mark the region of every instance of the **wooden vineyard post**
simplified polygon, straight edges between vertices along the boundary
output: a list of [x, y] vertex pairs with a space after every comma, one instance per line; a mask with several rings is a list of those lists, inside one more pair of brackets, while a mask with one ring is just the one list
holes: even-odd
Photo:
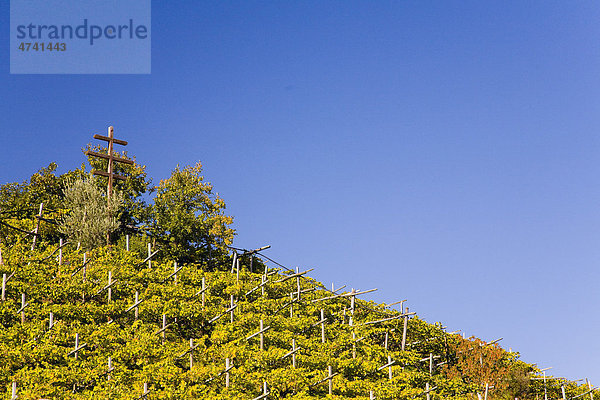
[[135, 304], [136, 302], [135, 311], [135, 320], [137, 320], [139, 316], [139, 310], [137, 305], [139, 301], [139, 294], [137, 290], [135, 293]]
[[430, 400], [429, 388], [429, 384], [427, 381], [425, 389], [426, 393], [426, 400]]
[[590, 395], [590, 399], [593, 400], [594, 400], [592, 386], [591, 382], [590, 382], [587, 377], [586, 380], [586, 384], [587, 384]]
[[295, 368], [296, 368], [296, 353], [301, 349], [300, 347], [296, 347], [296, 343], [295, 339], [292, 339], [292, 347], [291, 351], [290, 351], [280, 358], [281, 359], [283, 359], [290, 356], [292, 357], [292, 367]]
[[370, 390], [369, 395], [369, 399], [371, 400], [375, 400], [375, 398], [374, 394], [372, 390]]
[[59, 247], [58, 264], [59, 266], [62, 265], [62, 256], [63, 240], [61, 237], [59, 240]]
[[126, 251], [129, 251], [130, 250], [129, 243], [130, 237], [128, 233], [126, 236]]
[[194, 342], [193, 338], [190, 338], [190, 343], [189, 360], [189, 365], [190, 371], [193, 367], [193, 351], [195, 347], [194, 346]]
[[292, 364], [293, 368], [296, 368], [296, 354], [295, 354], [297, 350], [296, 348], [296, 344], [295, 339], [292, 339]]
[[[234, 321], [235, 304], [234, 295], [230, 295], [230, 322], [233, 323]], [[261, 322], [262, 324], [262, 319]], [[262, 325], [261, 328], [262, 330]]]
[[328, 366], [328, 373], [329, 377], [328, 388], [328, 392], [331, 397], [332, 394], [333, 385], [332, 378], [333, 378], [332, 373], [332, 367], [330, 366]]
[[112, 297], [112, 271], [108, 271], [108, 301], [106, 301], [110, 304]]
[[151, 259], [152, 251], [151, 244], [149, 243], [147, 244], [148, 252], [148, 268], [150, 268], [152, 267], [152, 263]]
[[231, 368], [230, 365], [230, 359], [228, 358], [226, 358], [225, 367], [225, 384], [226, 388], [228, 388], [230, 384], [230, 374], [229, 372]]
[[21, 313], [21, 324], [24, 324], [25, 322], [25, 314], [24, 310], [28, 305], [25, 300], [26, 299], [25, 294], [26, 293], [22, 293], [21, 296], [21, 307], [18, 312], [19, 313]]
[[[124, 181], [128, 178], [114, 173], [113, 169], [115, 161], [123, 164], [132, 165], [135, 163], [130, 160], [113, 155], [113, 148], [114, 144], [126, 146], [129, 142], [122, 140], [114, 139], [114, 126], [108, 126], [108, 136], [104, 136], [96, 134], [92, 138], [108, 142], [107, 154], [98, 153], [89, 150], [84, 153], [85, 155], [108, 160], [107, 172], [96, 170], [92, 170], [92, 174], [102, 176], [108, 178], [107, 191], [107, 202], [109, 202], [112, 196], [113, 182], [115, 179]], [[109, 234], [107, 231], [107, 244], [110, 244]]]
[[32, 252], [35, 249], [36, 241], [38, 235], [40, 222], [42, 218], [43, 208], [43, 203], [40, 203], [39, 212], [37, 216], [36, 217], [36, 223], [35, 228], [33, 234], [33, 239], [31, 248]]
[[79, 333], [76, 333], [75, 338], [75, 345], [74, 349], [70, 352], [69, 351], [68, 356], [73, 355], [74, 353], [76, 361], [78, 358], [78, 352], [87, 346], [85, 343], [80, 345], [79, 342]]
[[3, 273], [2, 279], [1, 298], [2, 301], [5, 301], [6, 286], [7, 280], [7, 274], [5, 273]]
[[267, 382], [263, 382], [263, 390], [262, 394], [257, 397], [256, 397], [252, 400], [260, 400], [267, 399], [270, 392], [268, 392], [268, 389]]
[[263, 351], [264, 349], [264, 332], [266, 332], [269, 328], [270, 330], [270, 326], [263, 327], [263, 321], [261, 318], [259, 326], [259, 331], [254, 333], [246, 338], [246, 340], [250, 340], [252, 338], [258, 335], [260, 335], [260, 350]]
[[325, 325], [324, 310], [322, 309], [320, 310], [321, 320], [321, 331], [322, 343], [324, 343], [326, 342], [325, 333]]
[[[403, 322], [403, 330], [402, 339], [401, 350], [404, 351], [405, 351], [406, 339], [407, 335], [408, 323], [408, 315], [406, 315]], [[407, 306], [406, 309], [406, 314], [409, 312], [409, 308]]]
[[12, 383], [11, 392], [11, 400], [15, 400], [18, 399], [17, 390], [17, 382], [13, 381]]
[[395, 361], [391, 360], [391, 356], [389, 354], [387, 357], [387, 363], [384, 365], [378, 368], [378, 370], [382, 370], [386, 368], [388, 368], [388, 377], [390, 381], [392, 378], [392, 365], [396, 364], [395, 363]]
[[263, 351], [264, 349], [264, 340], [263, 321], [261, 318], [259, 327], [260, 329], [260, 350]]
[[111, 376], [110, 374], [114, 369], [112, 365], [112, 358], [110, 357], [108, 357], [108, 363], [107, 376], [107, 380], [109, 381], [111, 380]]

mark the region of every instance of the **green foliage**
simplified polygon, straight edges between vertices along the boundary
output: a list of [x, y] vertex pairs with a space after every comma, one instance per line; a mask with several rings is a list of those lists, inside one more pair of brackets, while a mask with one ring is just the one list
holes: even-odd
[[[55, 172], [58, 166], [53, 163], [33, 174], [30, 179], [20, 183], [6, 183], [0, 187], [0, 237], [0, 242], [7, 243], [14, 243], [23, 233], [10, 228], [6, 225], [29, 231], [34, 229], [35, 216], [38, 212], [40, 203], [44, 203], [44, 218], [56, 220], [63, 212], [63, 192], [68, 181], [81, 178], [85, 175], [84, 166], [79, 169], [57, 176]], [[59, 233], [56, 225], [46, 223], [41, 225], [40, 234], [52, 240], [58, 240]]]
[[224, 251], [226, 246], [232, 242], [234, 231], [229, 226], [233, 221], [232, 217], [224, 215], [225, 203], [221, 198], [212, 192], [212, 184], [205, 182], [201, 173], [202, 167], [199, 161], [195, 166], [188, 166], [182, 169], [178, 166], [167, 180], [161, 180], [153, 206], [154, 226], [154, 234], [165, 246], [165, 252], [172, 258], [183, 261], [199, 260], [203, 257], [208, 258], [213, 249]]
[[[122, 196], [123, 202], [120, 217], [121, 225], [122, 229], [144, 226], [147, 228], [151, 219], [150, 208], [146, 203], [143, 196], [144, 195], [152, 192], [151, 180], [147, 178], [146, 166], [137, 163], [135, 157], [129, 157], [127, 151], [113, 151], [113, 155], [135, 162], [131, 165], [117, 162], [113, 162], [113, 173], [127, 177], [126, 181], [118, 180], [113, 181], [114, 192], [118, 192]], [[88, 162], [93, 169], [103, 171], [107, 171], [108, 160], [102, 159], [97, 157], [87, 156]], [[98, 145], [87, 144], [83, 151], [90, 150], [102, 154], [108, 154], [107, 148]], [[97, 181], [99, 188], [106, 190], [107, 185], [105, 177]]]
[[[243, 261], [239, 277], [225, 270], [232, 260], [210, 272], [208, 262], [184, 264], [176, 276], [171, 276], [175, 267], [170, 259], [154, 260], [151, 269], [143, 259], [146, 254], [105, 247], [87, 252], [87, 263], [83, 269], [83, 253], [70, 246], [63, 248], [62, 263], [58, 264], [56, 246], [47, 243], [32, 255], [25, 240], [5, 252], [5, 264], [0, 273], [15, 274], [7, 285], [6, 300], [0, 304], [0, 389], [8, 397], [12, 381], [17, 382], [20, 399], [87, 399], [92, 398], [135, 399], [141, 396], [144, 384], [148, 383], [149, 399], [252, 399], [260, 394], [263, 382], [267, 381], [270, 392], [269, 399], [368, 399], [372, 389], [377, 399], [404, 399], [421, 396], [427, 383], [436, 389], [430, 393], [432, 399], [475, 399], [484, 378], [497, 384], [489, 398], [501, 400], [518, 392], [522, 399], [533, 398], [544, 391], [539, 381], [528, 380], [533, 367], [518, 360], [516, 353], [507, 353], [495, 346], [481, 346], [478, 339], [465, 340], [415, 317], [410, 320], [405, 351], [401, 349], [403, 321], [400, 317], [380, 324], [363, 325], [367, 322], [400, 315], [397, 311], [386, 309], [381, 305], [357, 299], [353, 326], [349, 325], [350, 301], [348, 297], [312, 302], [330, 295], [320, 283], [309, 278], [301, 280], [301, 289], [316, 289], [302, 294], [301, 300], [290, 305], [290, 293], [297, 289], [295, 279], [282, 280], [289, 273], [277, 270], [267, 277], [263, 295], [260, 285], [264, 277], [250, 271]], [[480, 355], [489, 360], [501, 360], [500, 364], [490, 363], [488, 370], [475, 368], [452, 376], [452, 372], [478, 361]], [[437, 362], [448, 362], [449, 367], [438, 368], [429, 376], [428, 364], [421, 361], [432, 352], [441, 357]], [[327, 382], [316, 384], [326, 377], [328, 365], [338, 374], [333, 379], [333, 395], [327, 395]], [[260, 319], [269, 328], [264, 335], [264, 351], [259, 350], [259, 336], [246, 339], [258, 330]], [[291, 357], [282, 358], [290, 351], [293, 338], [300, 349], [296, 354], [297, 368], [292, 367]], [[326, 311], [325, 343], [321, 343], [320, 309]], [[21, 293], [26, 293], [25, 324], [20, 324]], [[225, 388], [225, 358], [231, 361], [230, 386]], [[572, 384], [566, 388], [569, 396], [582, 393], [585, 389]], [[387, 368], [380, 370], [389, 357], [394, 361], [390, 381]], [[228, 311], [231, 295], [235, 298], [234, 322]], [[84, 347], [73, 356], [76, 333]], [[133, 308], [135, 292], [139, 293], [138, 319]], [[108, 271], [112, 274], [111, 298], [108, 302]], [[190, 369], [190, 339], [194, 339], [193, 364]], [[168, 325], [163, 339], [161, 332], [163, 314]], [[203, 277], [206, 285], [204, 304], [200, 292]], [[56, 324], [48, 328], [50, 311]], [[387, 351], [384, 346], [385, 331], [389, 333]], [[109, 356], [114, 369], [108, 373]], [[497, 373], [500, 368], [513, 373]], [[513, 379], [521, 379], [517, 386]]]
[[95, 184], [93, 178], [88, 176], [84, 179], [79, 179], [68, 183], [64, 191], [64, 206], [70, 211], [62, 217], [59, 230], [73, 242], [80, 243], [83, 250], [89, 250], [106, 243], [107, 234], [114, 232], [119, 226], [118, 213], [122, 202], [122, 198], [119, 193], [113, 194], [109, 199]]

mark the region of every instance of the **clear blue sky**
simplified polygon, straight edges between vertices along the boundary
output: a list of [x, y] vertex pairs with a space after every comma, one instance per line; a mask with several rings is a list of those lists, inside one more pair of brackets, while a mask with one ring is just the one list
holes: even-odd
[[[503, 336], [502, 347], [520, 351], [524, 360], [554, 367], [553, 374], [574, 379], [586, 377], [600, 385], [599, 299], [600, 223], [599, 157], [600, 141], [600, 3], [596, 1], [395, 1], [312, 1], [292, 2], [154, 1], [152, 11], [152, 75], [9, 75], [8, 28], [0, 30], [0, 116], [2, 121], [0, 183], [25, 179], [54, 159], [63, 171], [77, 167], [84, 159], [80, 150], [94, 135], [114, 124], [117, 137], [130, 141], [129, 149], [156, 180], [167, 177], [175, 166], [203, 161], [206, 177], [226, 201], [238, 232], [235, 244], [247, 248], [270, 244], [268, 255], [290, 266], [315, 267], [315, 278], [362, 289], [380, 288], [370, 299], [391, 302], [408, 298], [408, 306], [429, 322], [442, 321], [451, 331], [459, 329], [488, 341]], [[0, 5], [0, 26], [8, 27], [8, 1]]]

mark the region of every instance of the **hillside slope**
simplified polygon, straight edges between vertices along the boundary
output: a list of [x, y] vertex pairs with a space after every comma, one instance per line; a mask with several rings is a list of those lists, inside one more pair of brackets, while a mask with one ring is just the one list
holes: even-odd
[[[150, 262], [145, 259], [145, 239], [137, 238], [130, 244], [138, 251], [126, 251], [124, 242], [84, 254], [73, 246], [42, 243], [32, 252], [28, 238], [3, 248], [3, 263], [0, 268], [6, 282], [0, 309], [0, 389], [6, 399], [16, 393], [19, 399], [83, 399], [100, 398], [123, 399], [277, 399], [281, 398], [298, 399], [403, 399], [414, 398], [449, 399], [477, 399], [477, 395], [494, 399], [535, 398], [544, 394], [544, 386], [535, 367], [518, 360], [518, 353], [508, 353], [495, 345], [445, 332], [440, 324], [427, 324], [412, 313], [363, 300], [369, 294], [353, 295], [350, 291], [333, 293], [305, 274], [299, 275], [260, 260], [260, 255], [208, 260], [204, 263], [178, 265], [157, 253]], [[545, 385], [550, 398], [562, 398], [561, 383], [568, 399], [585, 392], [587, 388], [568, 382], [550, 379]]]

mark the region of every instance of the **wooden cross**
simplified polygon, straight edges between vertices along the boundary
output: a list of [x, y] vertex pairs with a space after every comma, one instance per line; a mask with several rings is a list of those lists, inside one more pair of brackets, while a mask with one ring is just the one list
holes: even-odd
[[130, 160], [122, 158], [113, 154], [113, 149], [114, 143], [125, 146], [129, 143], [123, 140], [115, 139], [113, 135], [114, 133], [114, 126], [108, 126], [108, 137], [96, 134], [92, 138], [108, 142], [107, 154], [98, 153], [89, 150], [83, 153], [90, 156], [108, 160], [108, 165], [107, 172], [97, 170], [93, 170], [92, 174], [102, 176], [108, 178], [107, 192], [109, 199], [112, 195], [113, 181], [114, 179], [126, 181], [127, 177], [115, 174], [113, 171], [114, 162], [117, 162], [130, 165], [134, 165], [134, 162]]

